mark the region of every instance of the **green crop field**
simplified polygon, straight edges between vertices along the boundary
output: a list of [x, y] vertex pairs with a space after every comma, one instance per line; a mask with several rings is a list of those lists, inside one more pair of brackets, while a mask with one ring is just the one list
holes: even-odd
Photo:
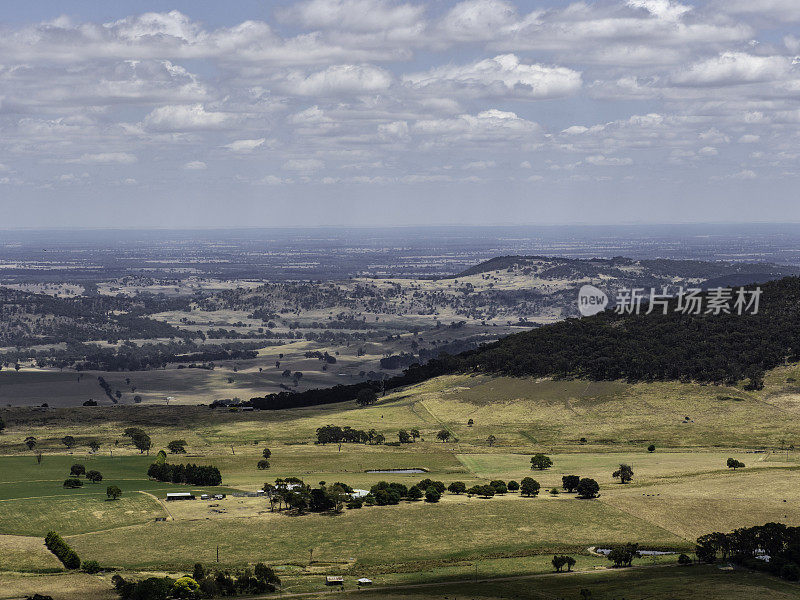
[[[388, 394], [372, 407], [359, 408], [347, 397], [339, 404], [281, 411], [241, 412], [197, 406], [137, 406], [1, 410], [8, 427], [0, 438], [0, 575], [22, 590], [34, 573], [61, 569], [41, 544], [41, 535], [55, 528], [82, 557], [133, 574], [186, 572], [197, 561], [219, 566], [236, 569], [262, 560], [278, 570], [286, 593], [320, 591], [325, 573], [342, 573], [350, 583], [363, 574], [388, 587], [451, 581], [445, 592], [406, 587], [396, 598], [523, 597], [524, 583], [509, 581], [481, 589], [453, 583], [471, 577], [476, 567], [486, 575], [510, 577], [549, 573], [552, 552], [566, 552], [578, 558], [576, 568], [601, 572], [548, 581], [540, 597], [569, 597], [573, 579], [590, 578], [599, 598], [613, 597], [644, 571], [604, 571], [608, 562], [588, 549], [634, 541], [651, 548], [690, 552], [698, 535], [774, 521], [800, 526], [800, 511], [793, 500], [800, 494], [800, 465], [795, 449], [800, 402], [786, 379], [794, 377], [792, 368], [771, 371], [763, 391], [672, 383], [636, 384], [456, 376], [443, 377]], [[412, 485], [426, 476], [446, 483], [487, 484], [491, 479], [520, 480], [528, 475], [541, 482], [541, 494], [533, 499], [512, 493], [488, 499], [446, 493], [438, 504], [402, 501], [400, 505], [297, 516], [271, 510], [265, 498], [233, 498], [235, 491], [254, 491], [278, 477], [299, 477], [311, 485], [340, 481], [366, 490], [382, 479]], [[201, 488], [150, 481], [145, 475], [154, 453], [175, 438], [187, 440], [187, 455], [170, 455], [168, 461], [216, 465], [222, 474], [226, 500], [164, 503], [167, 491], [209, 491]], [[694, 590], [749, 590], [753, 598], [782, 596], [789, 584], [760, 576], [749, 579], [715, 570], [668, 568], [640, 585], [651, 594], [699, 578]], [[419, 429], [421, 440], [404, 445], [314, 444], [316, 428], [330, 424], [377, 431], [393, 442], [399, 429]], [[549, 494], [568, 473], [598, 480], [600, 498], [580, 501], [571, 493]], [[103, 473], [103, 482], [68, 491], [61, 486], [74, 462]], [[150, 456], [140, 454], [122, 433], [129, 426], [143, 427], [154, 441]], [[108, 573], [81, 580], [88, 598], [102, 598], [110, 583]], [[547, 453], [555, 463], [549, 470], [530, 470], [530, 456], [537, 452]], [[624, 486], [611, 476], [621, 462], [634, 467], [634, 481]], [[367, 474], [368, 470], [424, 468], [425, 474]], [[272, 449], [269, 471], [255, 468], [264, 447]], [[106, 500], [106, 485], [118, 485], [124, 492], [119, 501]], [[640, 559], [639, 565], [674, 563], [674, 555], [659, 559]], [[725, 466], [729, 456], [748, 465], [734, 473]], [[69, 451], [60, 441], [64, 435], [74, 435], [78, 444]], [[444, 428], [452, 434], [448, 442], [437, 441], [436, 433]], [[38, 439], [33, 452], [22, 443], [30, 434]], [[86, 447], [91, 439], [101, 444], [96, 454]]]

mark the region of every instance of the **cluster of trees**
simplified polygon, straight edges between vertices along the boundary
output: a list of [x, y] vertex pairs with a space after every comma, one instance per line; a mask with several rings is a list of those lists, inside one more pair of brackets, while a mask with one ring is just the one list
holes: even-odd
[[342, 427], [334, 425], [327, 425], [317, 429], [316, 433], [317, 439], [316, 443], [320, 444], [337, 443], [381, 444], [385, 442], [385, 436], [372, 429], [368, 431], [354, 429], [348, 426]]
[[232, 573], [223, 570], [215, 571], [207, 570], [200, 562], [194, 565], [192, 576], [186, 575], [177, 579], [166, 577], [153, 577], [138, 581], [130, 581], [117, 574], [112, 577], [112, 582], [117, 592], [123, 600], [168, 600], [173, 598], [193, 600], [203, 598], [227, 597], [275, 592], [281, 582], [274, 570], [263, 563], [257, 563], [253, 569], [248, 568]]
[[80, 559], [75, 551], [54, 531], [49, 531], [45, 537], [45, 545], [62, 563], [68, 569], [79, 569], [81, 565]]
[[353, 489], [344, 483], [338, 482], [329, 485], [325, 482], [320, 482], [318, 488], [313, 488], [298, 478], [277, 478], [274, 485], [267, 483], [262, 487], [270, 503], [271, 510], [284, 508], [294, 510], [301, 514], [307, 511], [314, 512], [341, 512], [346, 504], [350, 502]]
[[222, 484], [222, 478], [219, 470], [216, 466], [189, 464], [178, 464], [172, 465], [165, 462], [158, 461], [151, 464], [147, 472], [149, 478], [164, 482], [180, 483], [201, 486], [217, 486]]
[[271, 450], [268, 448], [264, 448], [262, 452], [262, 459], [259, 460], [256, 467], [260, 470], [265, 470], [270, 468], [270, 464], [269, 460], [271, 456]]
[[641, 556], [638, 549], [638, 544], [628, 543], [622, 546], [616, 546], [610, 549], [607, 558], [612, 562], [614, 567], [627, 567], [631, 566], [633, 559]]
[[64, 481], [63, 487], [72, 489], [82, 487], [83, 483], [80, 477], [85, 476], [87, 480], [93, 483], [98, 483], [102, 481], [103, 477], [99, 471], [95, 470], [89, 470], [88, 472], [83, 464], [78, 463], [72, 465], [70, 471], [70, 477]]
[[715, 532], [698, 538], [695, 552], [698, 559], [707, 563], [713, 563], [718, 559], [732, 561], [752, 569], [766, 571], [791, 581], [800, 580], [800, 527], [792, 527], [779, 523], [770, 522], [764, 525], [737, 529], [730, 533]]
[[557, 572], [561, 572], [566, 565], [568, 573], [571, 569], [576, 563], [576, 560], [572, 557], [567, 555], [554, 555], [551, 563]]

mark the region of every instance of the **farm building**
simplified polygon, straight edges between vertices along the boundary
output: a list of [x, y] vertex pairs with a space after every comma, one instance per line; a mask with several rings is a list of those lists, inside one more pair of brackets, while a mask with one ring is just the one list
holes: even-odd
[[326, 576], [326, 585], [332, 586], [335, 585], [344, 585], [344, 583], [343, 576]]
[[359, 578], [357, 581], [358, 585], [361, 586], [368, 585], [372, 585], [372, 580], [367, 578]]
[[189, 492], [178, 492], [176, 493], [167, 493], [166, 498], [167, 501], [188, 500], [195, 500], [195, 495]]
[[353, 489], [353, 491], [350, 495], [354, 498], [362, 498], [368, 495], [369, 491], [368, 490], [358, 489]]

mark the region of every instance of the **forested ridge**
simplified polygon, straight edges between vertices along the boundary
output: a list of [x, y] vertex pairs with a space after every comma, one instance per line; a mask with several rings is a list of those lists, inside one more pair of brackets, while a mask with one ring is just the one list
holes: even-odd
[[284, 392], [250, 400], [253, 406], [267, 409], [314, 405], [353, 399], [362, 389], [370, 388], [376, 391], [414, 384], [436, 376], [458, 373], [482, 373], [512, 376], [551, 376], [611, 380], [644, 381], [673, 380], [735, 384], [747, 379], [747, 386], [759, 387], [764, 370], [800, 359], [800, 277], [789, 277], [760, 285], [762, 293], [758, 312], [754, 314], [686, 314], [675, 311], [677, 300], [670, 300], [667, 315], [657, 311], [646, 315], [646, 304], [640, 314], [619, 314], [608, 310], [592, 317], [571, 319], [509, 336], [497, 341], [457, 355], [441, 355], [423, 365], [412, 365], [401, 375], [382, 382], [371, 382], [296, 393]]

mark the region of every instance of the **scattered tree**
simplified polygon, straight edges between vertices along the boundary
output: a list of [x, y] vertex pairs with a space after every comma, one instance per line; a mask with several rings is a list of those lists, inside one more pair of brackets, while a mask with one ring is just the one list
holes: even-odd
[[257, 464], [257, 468], [260, 470], [266, 470], [270, 468], [270, 462], [266, 459], [260, 459]]
[[107, 487], [106, 493], [108, 498], [112, 500], [116, 500], [122, 495], [122, 491], [117, 485], [112, 485]]
[[650, 453], [654, 452], [656, 448], [654, 444], [650, 444], [647, 449]]
[[733, 469], [734, 471], [739, 468], [745, 468], [745, 464], [744, 463], [733, 458], [728, 458], [727, 461], [727, 467]]
[[596, 498], [599, 494], [599, 484], [594, 479], [588, 478], [582, 478], [576, 488], [577, 493], [579, 498], [590, 499]]
[[540, 488], [539, 482], [530, 477], [526, 477], [521, 480], [520, 485], [520, 491], [521, 495], [529, 497], [534, 497], [538, 495]]
[[271, 450], [268, 448], [264, 448], [262, 452], [262, 455], [264, 459], [269, 459], [271, 456]]
[[487, 442], [490, 447], [493, 447], [496, 441], [496, 437], [493, 435], [489, 435], [487, 438]]
[[86, 470], [84, 464], [72, 464], [70, 471], [70, 475], [74, 476], [79, 477], [86, 474]]
[[507, 486], [509, 491], [514, 492], [518, 491], [520, 488], [520, 484], [516, 481], [512, 480], [508, 482]]
[[24, 442], [30, 451], [31, 450], [37, 445], [37, 440], [34, 436], [29, 436], [25, 438]]
[[432, 486], [426, 489], [425, 496], [426, 502], [435, 503], [440, 501], [441, 495], [439, 491], [434, 487]]
[[91, 440], [88, 444], [88, 446], [91, 450], [92, 452], [96, 453], [99, 449], [101, 447], [100, 443], [96, 440]]
[[629, 483], [632, 479], [634, 474], [631, 466], [626, 464], [620, 464], [618, 469], [611, 475], [615, 478], [619, 478], [621, 483], [625, 484]]
[[466, 492], [466, 486], [464, 482], [459, 481], [455, 481], [450, 484], [447, 489], [450, 493], [455, 494], [462, 494]]
[[438, 439], [443, 442], [447, 442], [450, 439], [451, 435], [450, 431], [446, 429], [441, 429], [437, 434], [437, 439]]
[[564, 490], [570, 493], [575, 492], [580, 481], [580, 477], [576, 475], [567, 475], [562, 477], [562, 486]]
[[536, 453], [531, 459], [531, 469], [545, 470], [553, 466], [553, 462], [549, 457], [542, 453]]
[[170, 441], [167, 445], [167, 449], [173, 454], [186, 453], [185, 447], [187, 444], [186, 440], [181, 439], [177, 440]]
[[75, 445], [76, 441], [74, 437], [70, 435], [67, 435], [63, 437], [61, 441], [64, 446], [68, 449], [72, 449]]
[[99, 471], [95, 470], [89, 470], [86, 474], [86, 479], [93, 483], [98, 483], [102, 481], [103, 477]]

